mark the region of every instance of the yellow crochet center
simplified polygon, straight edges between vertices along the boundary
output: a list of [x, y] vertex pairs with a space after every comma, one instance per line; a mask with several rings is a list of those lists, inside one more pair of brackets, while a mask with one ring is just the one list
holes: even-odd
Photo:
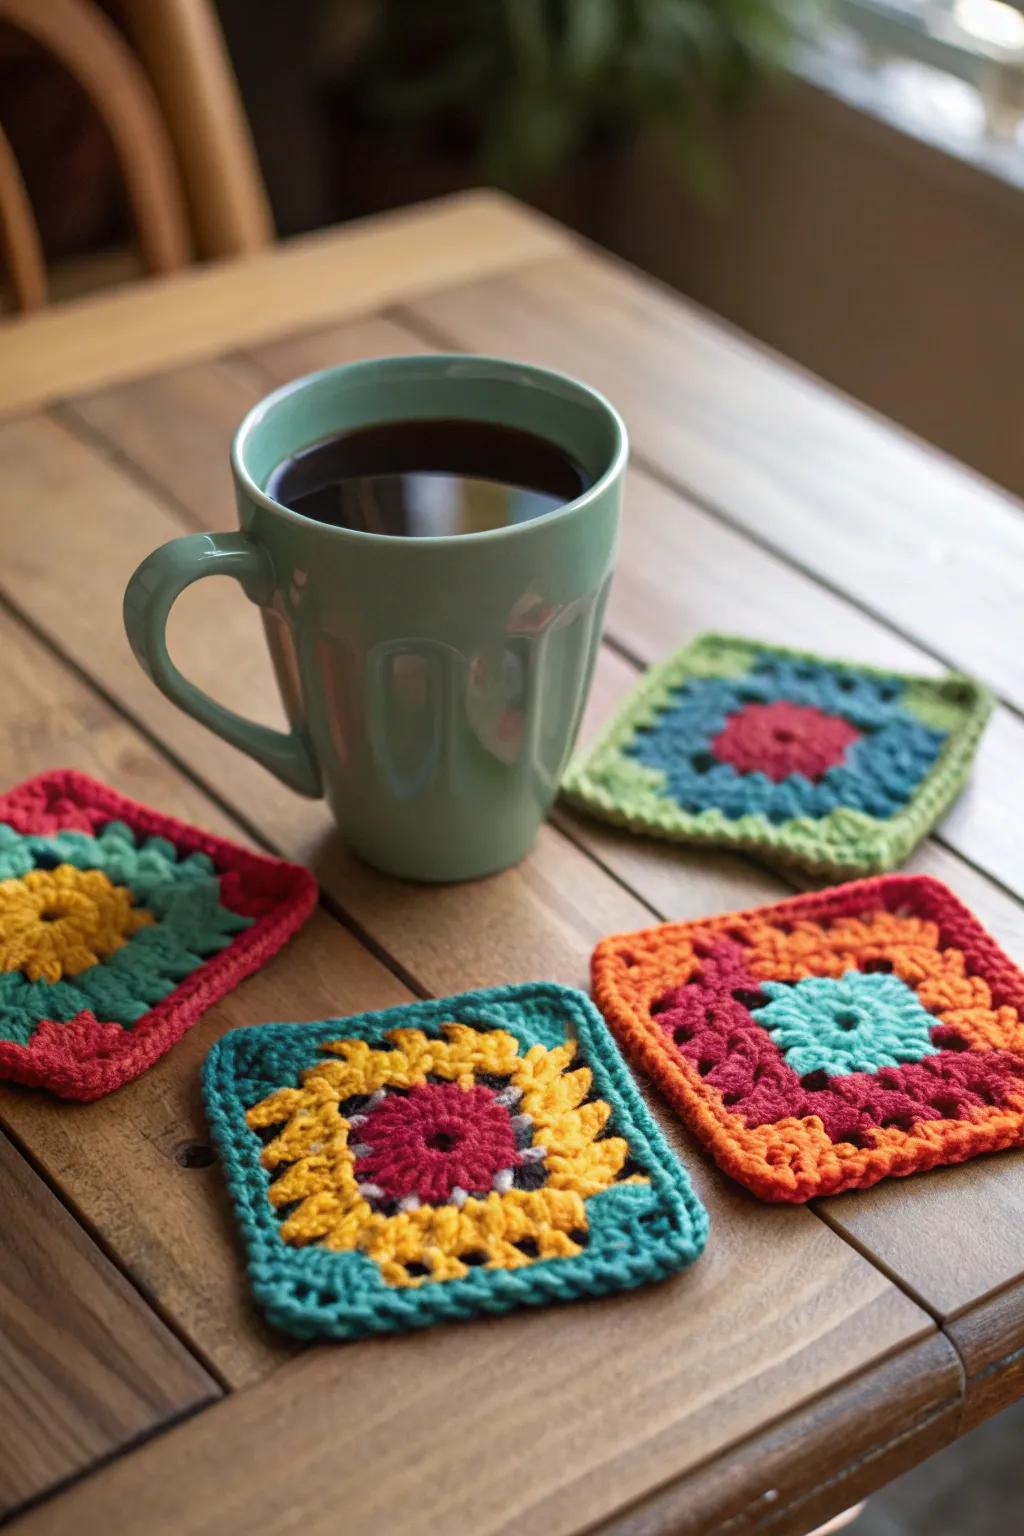
[[52, 870], [33, 870], [20, 877], [0, 881], [0, 971], [21, 970], [30, 981], [58, 982], [63, 976], [74, 976], [109, 957], [139, 929], [156, 921], [147, 910], [134, 907], [132, 893], [126, 887], [114, 885], [105, 873], [63, 864]]
[[[588, 1067], [569, 1071], [576, 1050], [572, 1044], [547, 1049], [537, 1044], [521, 1056], [519, 1042], [504, 1030], [482, 1032], [457, 1023], [445, 1024], [441, 1040], [414, 1029], [396, 1029], [388, 1034], [392, 1049], [379, 1049], [362, 1040], [339, 1040], [323, 1046], [337, 1059], [321, 1061], [301, 1074], [301, 1087], [280, 1089], [248, 1110], [247, 1122], [254, 1131], [284, 1123], [284, 1129], [264, 1149], [261, 1162], [270, 1171], [281, 1169], [268, 1194], [274, 1207], [299, 1203], [281, 1223], [280, 1237], [296, 1246], [318, 1241], [331, 1250], [360, 1250], [375, 1262], [389, 1285], [405, 1286], [464, 1277], [469, 1271], [461, 1256], [486, 1254], [486, 1268], [511, 1269], [552, 1257], [570, 1257], [582, 1251], [578, 1240], [587, 1230], [586, 1199], [618, 1182], [630, 1149], [622, 1137], [599, 1138], [611, 1112], [607, 1102], [587, 1099], [593, 1077]], [[546, 1147], [547, 1182], [540, 1189], [510, 1189], [469, 1198], [462, 1204], [426, 1205], [388, 1215], [374, 1209], [358, 1189], [348, 1121], [338, 1110], [344, 1100], [389, 1088], [410, 1088], [432, 1077], [472, 1088], [479, 1073], [505, 1078], [523, 1094], [518, 1108], [533, 1118], [533, 1145]], [[427, 1268], [427, 1276], [408, 1273], [409, 1264]], [[528, 1240], [530, 1253], [514, 1245]]]

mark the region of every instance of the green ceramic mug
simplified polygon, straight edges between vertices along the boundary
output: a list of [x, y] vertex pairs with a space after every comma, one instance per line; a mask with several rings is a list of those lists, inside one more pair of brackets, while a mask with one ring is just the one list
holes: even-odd
[[[440, 882], [481, 876], [512, 864], [527, 852], [554, 797], [581, 718], [594, 664], [615, 553], [627, 447], [626, 429], [616, 411], [595, 391], [558, 373], [505, 361], [458, 355], [384, 358], [333, 368], [291, 382], [259, 403], [241, 423], [231, 451], [241, 532], [186, 535], [153, 552], [132, 576], [123, 600], [125, 628], [138, 662], [172, 701], [303, 794], [327, 797], [344, 838], [364, 860], [391, 874]], [[529, 521], [462, 536], [394, 537], [328, 526], [290, 510], [265, 494], [268, 478], [285, 457], [341, 430], [428, 417], [485, 421], [530, 431], [557, 444], [586, 471], [591, 486], [573, 502]], [[282, 733], [251, 722], [218, 704], [183, 677], [168, 655], [164, 627], [174, 600], [187, 585], [206, 575], [233, 575], [260, 609], [291, 729]]]

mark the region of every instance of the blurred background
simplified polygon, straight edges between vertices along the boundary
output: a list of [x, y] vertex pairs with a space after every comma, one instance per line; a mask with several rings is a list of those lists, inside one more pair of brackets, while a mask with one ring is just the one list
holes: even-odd
[[[504, 187], [653, 273], [803, 365], [1020, 494], [1024, 494], [1024, 434], [1020, 429], [1024, 310], [1019, 300], [1024, 246], [1024, 11], [1018, 0], [431, 0], [203, 0], [219, 22], [276, 232], [283, 237], [477, 183]], [[90, 97], [51, 50], [9, 23], [0, 28], [0, 117], [35, 213], [56, 296], [124, 278], [138, 268], [117, 156]], [[157, 13], [182, 9], [172, 0], [0, 0], [0, 17], [76, 4], [102, 11], [143, 57], [178, 149], [189, 90], [167, 84], [167, 45], [151, 33]]]
[[[270, 241], [478, 184], [501, 186], [670, 284], [728, 321], [1020, 495], [1024, 495], [1024, 304], [1024, 0], [0, 0], [0, 305], [16, 313], [152, 273], [259, 249]], [[877, 1496], [850, 1531], [863, 1536], [1007, 1536], [1024, 1513], [1020, 1405]]]

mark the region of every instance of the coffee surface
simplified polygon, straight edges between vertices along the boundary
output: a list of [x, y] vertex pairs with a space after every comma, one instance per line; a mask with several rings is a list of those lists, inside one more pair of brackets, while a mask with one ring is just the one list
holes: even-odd
[[583, 471], [564, 451], [542, 437], [516, 428], [472, 420], [430, 419], [381, 424], [326, 438], [285, 459], [271, 474], [264, 489], [272, 498], [302, 515], [333, 526], [392, 536], [425, 537], [479, 533], [539, 517], [577, 498], [591, 483]]

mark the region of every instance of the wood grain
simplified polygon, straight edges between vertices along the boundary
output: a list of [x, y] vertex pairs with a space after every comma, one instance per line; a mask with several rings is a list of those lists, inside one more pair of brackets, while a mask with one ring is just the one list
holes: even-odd
[[649, 280], [601, 256], [580, 252], [415, 301], [406, 312], [439, 342], [545, 362], [580, 375], [608, 394], [624, 412], [636, 455], [801, 568], [808, 569], [922, 643], [935, 655], [974, 671], [1019, 703], [1024, 703], [1024, 649], [1020, 645], [1020, 593], [1024, 584], [1024, 520], [1014, 499], [749, 342]]
[[1024, 1173], [1019, 1152], [1006, 1152], [908, 1179], [891, 1180], [867, 1190], [815, 1204], [816, 1208], [837, 1228], [883, 1264], [944, 1323], [1024, 1278]]
[[[87, 1105], [65, 1106], [44, 1095], [0, 1084], [0, 1122], [26, 1147], [72, 1207], [142, 1290], [154, 1299], [222, 1379], [236, 1387], [258, 1378], [293, 1352], [295, 1345], [263, 1327], [248, 1299], [219, 1168], [208, 1159], [207, 1130], [199, 1093], [199, 1065], [216, 1038], [239, 1025], [294, 1018], [324, 1017], [402, 1002], [410, 995], [393, 976], [328, 915], [320, 911], [277, 957], [208, 1012], [166, 1058], [116, 1094]], [[5, 785], [58, 764], [81, 768], [131, 795], [228, 837], [246, 841], [235, 824], [18, 624], [0, 612], [0, 720], [0, 779]]]
[[487, 271], [502, 270], [567, 247], [570, 237], [495, 192], [475, 192], [354, 223], [344, 228], [305, 236], [236, 262], [214, 264], [112, 293], [70, 302], [56, 310], [0, 324], [0, 413], [24, 411], [64, 395], [200, 359], [306, 325], [367, 312], [377, 306]]
[[[593, 1536], [729, 1536], [756, 1531], [759, 1536], [803, 1536], [949, 1443], [958, 1434], [962, 1370], [954, 1347], [944, 1337], [932, 1337], [900, 1353], [702, 1467], [686, 1479], [653, 1492], [633, 1508], [594, 1529]], [[871, 1401], [883, 1393], [897, 1407], [894, 1419], [881, 1433], [872, 1415]], [[843, 1468], [823, 1475], [822, 1446], [835, 1440], [843, 1445], [846, 1459]], [[794, 1441], [802, 1448], [798, 1462], [791, 1456]]]
[[0, 1429], [0, 1520], [24, 1503], [160, 1427], [216, 1399], [218, 1388], [211, 1378], [96, 1247], [6, 1137], [0, 1135], [0, 1178], [4, 1232], [0, 1252]]
[[[811, 1213], [756, 1206], [712, 1169], [695, 1169], [716, 1233], [708, 1254], [690, 1274], [631, 1301], [519, 1319], [417, 1339], [314, 1352], [315, 1374], [295, 1377], [291, 1363], [237, 1399], [301, 1430], [304, 1456], [324, 1457], [307, 1479], [318, 1509], [350, 1435], [382, 1469], [365, 1483], [366, 1518], [378, 1497], [389, 1500], [383, 1527], [397, 1529], [413, 1501], [440, 1523], [451, 1509], [499, 1511], [518, 1487], [552, 1513], [551, 1530], [606, 1511], [699, 1457], [711, 1453], [932, 1330], [927, 1316]], [[136, 555], [184, 526], [178, 515], [57, 423], [35, 420], [3, 428], [12, 463], [46, 482], [32, 539], [14, 539], [6, 551], [14, 591], [40, 627], [81, 661], [104, 690], [190, 764], [189, 768], [284, 852], [311, 862], [333, 902], [427, 991], [438, 993], [539, 976], [584, 983], [590, 949], [600, 933], [649, 921], [649, 911], [554, 830], [545, 827], [531, 856], [512, 872], [474, 885], [428, 890], [391, 881], [355, 863], [331, 832], [325, 808], [297, 798], [170, 708], [136, 667], [121, 636], [114, 594]], [[274, 688], [260, 643], [219, 593], [220, 602], [189, 613], [174, 643], [191, 674], [208, 684], [215, 661], [226, 692], [242, 687], [248, 708], [269, 716]], [[471, 1448], [470, 1422], [488, 1422], [491, 1441], [514, 1447], [499, 1468]], [[406, 1469], [422, 1457], [446, 1471], [427, 1501], [413, 1492]], [[544, 1403], [537, 1495], [528, 1488], [538, 1447], [519, 1427]], [[47, 600], [57, 581], [76, 578], [78, 601], [57, 607]], [[265, 1521], [297, 1480], [275, 1475]], [[235, 1518], [197, 1482], [196, 1505]], [[209, 1423], [207, 1443], [232, 1460], [217, 1424]], [[232, 1501], [243, 1496], [242, 1481], [220, 1477]], [[614, 1380], [615, 1413], [608, 1412], [610, 1386], [590, 1392], [589, 1384]], [[330, 1438], [316, 1432], [322, 1414], [333, 1425]], [[246, 1422], [240, 1433], [259, 1435], [261, 1420]], [[396, 1471], [394, 1445], [408, 1448]], [[619, 1406], [632, 1427], [624, 1441]], [[382, 1427], [368, 1446], [366, 1425]], [[589, 1385], [581, 1415], [579, 1382]], [[177, 1051], [157, 1070], [172, 1071]], [[294, 1012], [309, 1003], [296, 992]], [[341, 1399], [359, 1406], [345, 1416]]]
[[418, 354], [435, 350], [431, 342], [416, 330], [393, 319], [376, 315], [361, 322], [348, 321], [291, 334], [276, 341], [247, 348], [235, 356], [256, 371], [250, 375], [255, 382], [279, 384], [308, 372], [377, 356]]
[[980, 1306], [974, 1307], [948, 1323], [946, 1331], [962, 1360], [966, 1377], [964, 1408], [959, 1433], [966, 1433], [995, 1413], [1017, 1402], [1024, 1394], [1024, 1284], [1019, 1283], [1004, 1289]]
[[[81, 1536], [107, 1535], [111, 1510], [145, 1507], [148, 1536], [300, 1529], [312, 1536], [337, 1532], [340, 1517], [350, 1536], [379, 1531], [484, 1536], [529, 1528], [560, 1536], [585, 1529], [615, 1514], [855, 1372], [862, 1351], [881, 1361], [894, 1345], [924, 1335], [922, 1314], [806, 1213], [759, 1207], [732, 1190], [716, 1206], [713, 1240], [704, 1258], [684, 1275], [631, 1295], [430, 1330], [425, 1334], [308, 1350], [263, 1382], [114, 1465], [14, 1528], [22, 1536], [73, 1530]], [[907, 1420], [884, 1376], [862, 1403], [879, 1446]], [[828, 1435], [819, 1441], [819, 1479], [839, 1473], [848, 1460], [843, 1440]], [[929, 1388], [939, 1403], [948, 1402], [950, 1381], [928, 1372]], [[789, 1433], [777, 1467], [795, 1455], [806, 1468], [799, 1438]]]
[[107, 451], [127, 460], [163, 498], [172, 501], [189, 521], [202, 528], [226, 528], [237, 524], [229, 462], [230, 442], [243, 416], [273, 385], [320, 368], [375, 356], [430, 350], [414, 332], [382, 318], [344, 323], [293, 336], [224, 359], [174, 369], [73, 397], [60, 407], [66, 420], [85, 427]]

